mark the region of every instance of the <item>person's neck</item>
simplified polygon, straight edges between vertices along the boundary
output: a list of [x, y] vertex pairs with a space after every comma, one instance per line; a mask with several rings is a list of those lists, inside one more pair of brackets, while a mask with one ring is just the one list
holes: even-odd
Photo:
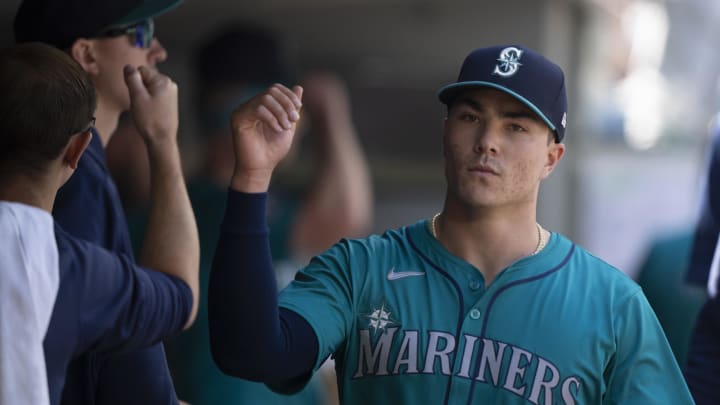
[[448, 251], [472, 264], [483, 274], [487, 286], [491, 283], [498, 274], [517, 260], [534, 254], [538, 246], [540, 239], [536, 222], [536, 210], [534, 205], [526, 207], [510, 209], [501, 208], [485, 210], [455, 208], [449, 207], [447, 203], [441, 215], [435, 220], [435, 227], [438, 240]]
[[7, 180], [0, 181], [0, 200], [5, 201], [14, 202], [36, 207], [51, 213], [53, 208], [58, 186], [54, 184], [46, 179], [42, 179], [19, 175]]
[[104, 148], [106, 147], [110, 140], [118, 125], [118, 122], [121, 111], [119, 111], [115, 108], [111, 106], [100, 97], [98, 97], [98, 101], [97, 108], [95, 113], [96, 121], [95, 127]]

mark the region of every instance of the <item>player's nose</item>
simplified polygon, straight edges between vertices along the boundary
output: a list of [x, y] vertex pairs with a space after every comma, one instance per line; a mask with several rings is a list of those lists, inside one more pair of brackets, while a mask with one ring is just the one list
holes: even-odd
[[148, 62], [150, 66], [154, 66], [158, 63], [160, 63], [166, 60], [168, 55], [166, 50], [157, 38], [153, 38], [148, 54]]
[[498, 149], [499, 131], [497, 127], [488, 121], [481, 121], [475, 129], [474, 147], [473, 149], [477, 154], [488, 153], [497, 153]]

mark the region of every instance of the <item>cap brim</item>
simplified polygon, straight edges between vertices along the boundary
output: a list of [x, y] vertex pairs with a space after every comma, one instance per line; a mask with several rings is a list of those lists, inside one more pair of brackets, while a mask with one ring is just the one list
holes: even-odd
[[152, 18], [165, 13], [179, 5], [184, 0], [148, 0], [150, 1], [145, 1], [138, 7], [132, 10], [130, 13], [114, 23], [114, 25], [128, 25], [148, 18]]
[[531, 102], [519, 94], [510, 89], [492, 82], [480, 81], [466, 81], [462, 82], [452, 83], [441, 88], [438, 93], [438, 97], [440, 101], [447, 105], [453, 100], [459, 91], [467, 88], [478, 87], [487, 87], [496, 89], [504, 92], [512, 96], [524, 104], [538, 115], [548, 126], [551, 130], [556, 132], [556, 127], [544, 113]]

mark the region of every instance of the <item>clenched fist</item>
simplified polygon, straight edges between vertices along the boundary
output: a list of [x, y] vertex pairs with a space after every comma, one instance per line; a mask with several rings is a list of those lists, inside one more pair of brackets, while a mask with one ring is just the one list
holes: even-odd
[[273, 170], [277, 165], [287, 154], [291, 147], [302, 105], [302, 94], [303, 90], [299, 85], [290, 89], [280, 84], [275, 84], [269, 88], [235, 109], [231, 118], [231, 124], [236, 162], [231, 187], [239, 191], [248, 192], [262, 192], [267, 191]]

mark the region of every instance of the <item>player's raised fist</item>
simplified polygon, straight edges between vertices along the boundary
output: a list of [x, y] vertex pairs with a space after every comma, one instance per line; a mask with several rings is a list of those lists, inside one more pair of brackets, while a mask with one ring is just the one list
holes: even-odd
[[300, 112], [303, 89], [299, 85], [290, 89], [280, 84], [275, 84], [234, 110], [231, 119], [231, 124], [236, 162], [231, 186], [237, 190], [247, 192], [262, 192], [267, 190], [272, 172], [276, 166], [287, 154], [291, 146]]

